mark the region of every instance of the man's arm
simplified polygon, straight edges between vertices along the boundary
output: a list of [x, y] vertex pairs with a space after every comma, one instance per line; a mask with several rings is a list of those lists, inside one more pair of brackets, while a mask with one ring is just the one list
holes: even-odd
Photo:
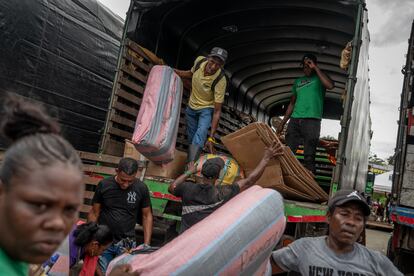
[[305, 61], [309, 67], [315, 71], [321, 81], [323, 85], [326, 89], [332, 89], [334, 88], [334, 84], [332, 80], [321, 70], [320, 69], [312, 60], [309, 59]]
[[[221, 114], [222, 104], [223, 103], [215, 103], [214, 107], [214, 111], [212, 119], [210, 134], [210, 136], [208, 136], [214, 139], [214, 135], [217, 129]], [[214, 145], [211, 141], [207, 140], [206, 142], [206, 146], [208, 149], [210, 153], [214, 153]]]
[[294, 107], [296, 100], [296, 95], [292, 95], [290, 101], [290, 102], [286, 111], [285, 115], [283, 119], [279, 125], [277, 129], [277, 134], [280, 134], [282, 131], [286, 122], [290, 119], [291, 115], [293, 112]]
[[270, 261], [272, 269], [272, 275], [277, 274], [283, 273], [287, 271], [284, 271], [274, 260], [271, 254], [270, 259]]
[[97, 222], [100, 214], [101, 208], [101, 204], [99, 203], [93, 203], [92, 207], [88, 214], [87, 219], [88, 222]]
[[150, 245], [151, 241], [153, 225], [153, 217], [151, 209], [151, 207], [145, 207], [147, 208], [142, 208], [142, 218], [143, 224], [144, 240], [144, 244], [149, 245]]
[[191, 79], [193, 75], [194, 74], [190, 71], [192, 70], [185, 70], [187, 71], [182, 70], [174, 69], [174, 71], [179, 77], [187, 79]]
[[181, 175], [173, 181], [170, 185], [168, 189], [168, 192], [172, 194], [177, 196], [176, 192], [176, 188], [182, 184], [183, 183], [184, 183], [187, 178], [194, 173], [198, 172], [197, 171], [197, 164], [195, 163], [191, 165], [185, 173]]
[[241, 189], [245, 187], [247, 188], [248, 187], [255, 184], [255, 183], [262, 175], [267, 165], [272, 158], [276, 156], [281, 155], [283, 154], [283, 150], [280, 144], [278, 143], [274, 143], [271, 148], [266, 148], [265, 152], [262, 159], [261, 160], [257, 166], [247, 178], [239, 180], [234, 184], [237, 184], [240, 188]]

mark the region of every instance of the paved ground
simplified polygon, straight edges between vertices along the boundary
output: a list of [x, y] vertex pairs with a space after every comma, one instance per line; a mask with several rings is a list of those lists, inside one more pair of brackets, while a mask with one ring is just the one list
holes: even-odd
[[366, 229], [366, 243], [368, 248], [379, 251], [385, 255], [386, 254], [387, 246], [388, 241], [391, 234], [390, 232], [385, 232], [377, 230], [370, 229]]

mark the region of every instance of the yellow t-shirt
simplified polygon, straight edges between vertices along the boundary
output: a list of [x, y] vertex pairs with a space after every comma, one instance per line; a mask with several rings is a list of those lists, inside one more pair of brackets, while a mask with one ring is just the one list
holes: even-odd
[[225, 92], [227, 83], [226, 82], [226, 78], [224, 77], [217, 83], [215, 87], [215, 91], [212, 91], [211, 86], [215, 79], [219, 76], [221, 69], [220, 69], [214, 74], [210, 76], [204, 76], [204, 69], [208, 61], [203, 62], [198, 70], [194, 72], [196, 64], [205, 57], [199, 56], [195, 61], [193, 66], [190, 72], [193, 72], [192, 81], [192, 90], [189, 101], [189, 105], [192, 109], [197, 110], [210, 107], [214, 109], [214, 103], [223, 103], [224, 101]]

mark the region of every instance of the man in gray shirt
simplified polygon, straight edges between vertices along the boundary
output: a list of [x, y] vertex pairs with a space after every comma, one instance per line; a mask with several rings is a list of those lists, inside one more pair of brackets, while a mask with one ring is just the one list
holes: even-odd
[[370, 209], [363, 196], [356, 191], [348, 190], [340, 190], [331, 199], [328, 204], [329, 210], [327, 216], [329, 227], [329, 232], [328, 236], [312, 238], [302, 238], [283, 248], [272, 253], [271, 260], [273, 274], [289, 271], [295, 271], [307, 276], [359, 276], [378, 275], [387, 276], [402, 275], [387, 257], [378, 252], [371, 250], [356, 242], [360, 236], [364, 228], [367, 216], [370, 214]]

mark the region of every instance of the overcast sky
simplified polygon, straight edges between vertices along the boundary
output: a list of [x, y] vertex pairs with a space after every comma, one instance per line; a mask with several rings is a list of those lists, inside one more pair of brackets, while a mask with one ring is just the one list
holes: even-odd
[[[408, 47], [408, 40], [413, 19], [414, 19], [414, 0], [366, 0], [367, 4], [369, 20], [369, 28], [371, 35], [370, 54], [370, 69], [371, 107], [372, 129], [374, 133], [371, 143], [371, 152], [376, 153], [379, 157], [386, 158], [394, 153], [395, 143], [397, 131], [398, 110], [402, 86], [403, 76], [401, 70], [405, 62], [405, 57]], [[129, 5], [130, 0], [98, 0], [101, 2], [115, 13], [124, 18]], [[328, 122], [323, 124], [321, 136], [327, 134], [337, 137], [339, 130], [339, 122]]]

